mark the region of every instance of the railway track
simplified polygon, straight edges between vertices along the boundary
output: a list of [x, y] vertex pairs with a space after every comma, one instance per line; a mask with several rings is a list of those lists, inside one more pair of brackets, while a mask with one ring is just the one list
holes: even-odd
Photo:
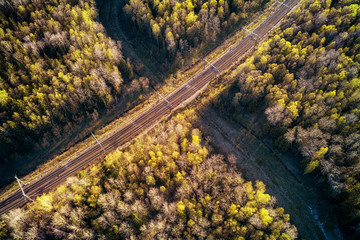
[[[127, 142], [165, 117], [170, 114], [172, 109], [176, 108], [193, 96], [215, 78], [219, 72], [221, 72], [230, 67], [242, 56], [250, 49], [255, 46], [256, 42], [252, 35], [257, 36], [257, 40], [267, 34], [291, 9], [297, 5], [298, 0], [288, 0], [284, 2], [286, 5], [278, 3], [275, 7], [274, 12], [255, 29], [249, 34], [241, 40], [225, 54], [221, 56], [212, 64], [179, 87], [166, 97], [167, 101], [163, 100], [159, 101], [130, 119], [127, 124], [124, 124], [114, 131], [112, 135], [101, 141], [104, 150], [99, 145], [95, 143], [72, 159], [33, 183], [25, 186], [24, 191], [29, 197], [33, 198], [54, 189], [66, 180], [67, 177], [72, 176], [77, 172], [95, 160], [101, 157]], [[19, 188], [19, 190], [0, 203], [0, 215], [1, 215], [11, 210], [25, 205], [26, 201]]]

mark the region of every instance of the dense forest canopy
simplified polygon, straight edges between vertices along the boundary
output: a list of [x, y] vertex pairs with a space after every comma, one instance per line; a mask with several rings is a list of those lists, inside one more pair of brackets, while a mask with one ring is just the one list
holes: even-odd
[[131, 67], [123, 58], [119, 45], [106, 36], [102, 25], [94, 20], [97, 15], [94, 2], [81, 0], [25, 0], [21, 1], [11, 0], [0, 2], [0, 152], [0, 157], [3, 161], [12, 153], [28, 148], [32, 148], [37, 141], [45, 147], [53, 137], [58, 137], [72, 128], [73, 124], [82, 120], [87, 116], [97, 117], [97, 110], [106, 109], [116, 102], [123, 90], [124, 81], [131, 80], [133, 76]]
[[[231, 111], [258, 110], [264, 111], [268, 121], [264, 130], [274, 138], [277, 145], [285, 150], [291, 148], [304, 157], [304, 163], [305, 173], [315, 172], [323, 176], [321, 180], [328, 186], [327, 194], [341, 203], [341, 210], [347, 212], [342, 217], [341, 222], [355, 226], [360, 234], [360, 204], [359, 200], [360, 192], [360, 82], [359, 77], [360, 63], [360, 10], [359, 1], [355, 0], [332, 1], [328, 0], [310, 0], [303, 3], [282, 25], [271, 38], [260, 45], [253, 55], [237, 68], [229, 77], [236, 80], [230, 91], [233, 95]], [[229, 106], [228, 102], [229, 96], [225, 96], [222, 107]]]
[[37, 198], [35, 202], [30, 204], [27, 210], [16, 209], [3, 216], [4, 221], [0, 222], [0, 237], [18, 239], [127, 239], [281, 239], [286, 240], [297, 238], [297, 228], [289, 223], [290, 216], [280, 207], [275, 207], [275, 198], [265, 193], [265, 185], [259, 181], [254, 184], [244, 180], [236, 170], [236, 159], [230, 158], [226, 162], [223, 156], [209, 152], [209, 148], [203, 142], [201, 132], [190, 125], [196, 115], [193, 110], [184, 114], [178, 114], [166, 123], [159, 124], [149, 133], [138, 138], [124, 151], [116, 151], [108, 155], [101, 164], [94, 166], [88, 171], [83, 171], [76, 177], [69, 178], [66, 184], [60, 187], [55, 191]]
[[251, 0], [247, 1], [241, 0], [194, 0], [183, 0], [179, 1], [169, 0], [125, 0], [126, 4], [123, 9], [128, 18], [137, 28], [141, 32], [155, 40], [159, 48], [162, 47], [167, 49], [171, 57], [178, 56], [184, 56], [191, 48], [195, 48], [201, 43], [205, 43], [215, 40], [219, 33], [226, 30], [233, 29], [237, 23], [249, 19], [250, 16], [263, 7], [269, 0]]
[[[126, 92], [140, 90], [146, 87], [146, 81], [142, 78], [129, 85], [129, 89], [124, 89], [124, 84], [133, 79], [131, 65], [125, 61], [119, 45], [107, 37], [101, 24], [94, 20], [97, 16], [94, 0], [5, 0], [0, 2], [0, 150], [1, 161], [17, 158], [15, 156], [37, 146], [46, 147], [53, 141], [72, 129], [75, 122], [80, 122], [86, 118], [97, 118], [99, 110], [109, 109]], [[239, 22], [248, 18], [268, 1], [257, 0], [209, 1], [150, 1], [132, 0], [123, 2], [123, 10], [128, 18], [130, 29], [135, 29], [156, 42], [157, 48], [166, 49], [170, 57], [180, 59], [193, 48], [214, 39], [223, 30], [231, 28]]]
[[[83, 238], [92, 239], [147, 238], [185, 238], [292, 239], [297, 237], [296, 228], [289, 223], [289, 215], [281, 208], [276, 208], [274, 199], [265, 193], [265, 184], [246, 182], [234, 169], [233, 159], [209, 154], [209, 146], [203, 145], [200, 131], [192, 128], [183, 115], [179, 113], [176, 117], [135, 141], [126, 151], [117, 151], [107, 156], [103, 163], [81, 173], [53, 192], [40, 197], [25, 210], [18, 209], [7, 214], [0, 223], [0, 238], [28, 239], [41, 238]], [[315, 172], [327, 186], [327, 194], [335, 199], [344, 213], [340, 222], [350, 225], [360, 233], [360, 120], [360, 63], [360, 13], [359, 0], [308, 0], [291, 14], [279, 30], [259, 46], [252, 56], [227, 76], [235, 82], [222, 102], [222, 106], [233, 113], [262, 110], [268, 119], [263, 130], [275, 139], [275, 144], [286, 150], [290, 149], [302, 155], [305, 173]], [[138, 91], [147, 87], [147, 80], [134, 80], [130, 64], [123, 59], [120, 46], [106, 36], [102, 25], [95, 21], [97, 14], [93, 0], [9, 0], [0, 2], [0, 157], [2, 161], [11, 154], [25, 147], [32, 148], [36, 142], [45, 147], [53, 139], [72, 128], [73, 124], [89, 116], [96, 119], [98, 110], [109, 109], [125, 92]], [[138, 0], [125, 0], [123, 9], [131, 28], [152, 39], [157, 50], [166, 52], [170, 59], [181, 58], [199, 45], [212, 41], [223, 31], [229, 30], [262, 8], [269, 1], [255, 0], [208, 1]], [[124, 89], [124, 84], [131, 81], [131, 89]]]

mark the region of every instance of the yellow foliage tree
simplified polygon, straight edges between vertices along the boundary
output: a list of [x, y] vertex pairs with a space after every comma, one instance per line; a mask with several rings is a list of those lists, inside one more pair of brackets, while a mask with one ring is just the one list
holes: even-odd
[[304, 172], [306, 174], [307, 174], [315, 170], [319, 165], [319, 160], [315, 160], [311, 161], [307, 164], [305, 169]]
[[271, 197], [269, 194], [265, 194], [263, 190], [257, 190], [255, 196], [255, 201], [261, 204], [265, 205], [270, 201]]
[[45, 194], [41, 196], [36, 198], [35, 209], [42, 211], [49, 212], [53, 209], [53, 207], [52, 203], [53, 199], [51, 194]]
[[272, 224], [273, 218], [269, 216], [269, 214], [268, 210], [264, 209], [266, 208], [262, 208], [259, 210], [259, 214], [260, 218], [265, 226], [268, 226], [271, 222]]

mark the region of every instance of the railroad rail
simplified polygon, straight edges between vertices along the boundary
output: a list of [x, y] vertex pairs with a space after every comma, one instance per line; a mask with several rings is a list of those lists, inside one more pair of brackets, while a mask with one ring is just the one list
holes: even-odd
[[[67, 177], [72, 176], [77, 172], [95, 160], [114, 150], [140, 134], [143, 130], [148, 129], [166, 116], [170, 114], [169, 102], [174, 109], [181, 105], [190, 98], [195, 95], [216, 77], [218, 73], [217, 71], [221, 72], [230, 67], [242, 56], [250, 49], [255, 46], [256, 42], [270, 31], [287, 14], [298, 4], [298, 0], [288, 0], [280, 4], [276, 4], [273, 13], [262, 22], [257, 28], [253, 30], [243, 38], [225, 54], [221, 56], [205, 69], [198, 73], [192, 78], [176, 89], [166, 97], [131, 118], [128, 122], [119, 127], [109, 136], [105, 139], [101, 141], [101, 147], [96, 142], [75, 157], [40, 179], [28, 185], [24, 186], [23, 191], [32, 198], [54, 189], [66, 180]], [[4, 214], [13, 209], [24, 206], [27, 203], [20, 189], [0, 203], [0, 215]], [[259, 38], [253, 39], [251, 34], [256, 34]]]

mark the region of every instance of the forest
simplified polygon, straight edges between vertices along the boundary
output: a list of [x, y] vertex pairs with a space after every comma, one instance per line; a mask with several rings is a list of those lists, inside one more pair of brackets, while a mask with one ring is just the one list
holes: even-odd
[[125, 0], [123, 10], [123, 22], [122, 26], [127, 32], [145, 39], [150, 55], [159, 58], [165, 55], [164, 61], [176, 62], [178, 65], [188, 56], [194, 56], [196, 51], [202, 46], [215, 41], [220, 34], [226, 35], [236, 29], [239, 24], [243, 24], [249, 20], [256, 12], [264, 8], [268, 0], [233, 0], [229, 1], [221, 0], [188, 0], [184, 1], [160, 0]]
[[[25, 209], [16, 209], [0, 218], [0, 239], [80, 239], [176, 239], [296, 239], [297, 231], [284, 209], [276, 205], [276, 199], [267, 194], [264, 183], [246, 181], [236, 169], [236, 159], [219, 155], [211, 149], [198, 129], [191, 126], [196, 113], [179, 113], [133, 141], [128, 148], [110, 153], [101, 163], [81, 172], [54, 191], [39, 197]], [[317, 184], [334, 203], [340, 223], [360, 235], [360, 110], [360, 82], [359, 78], [360, 60], [360, 0], [307, 0], [286, 19], [277, 30], [261, 43], [248, 58], [223, 77], [232, 82], [230, 88], [214, 103], [233, 118], [244, 112], [262, 114], [267, 119], [262, 131], [273, 138], [274, 145], [283, 150], [302, 156], [301, 164], [306, 174], [312, 174]], [[122, 55], [121, 44], [107, 37], [104, 27], [98, 22], [96, 5], [93, 0], [0, 0], [0, 162], [20, 159], [19, 154], [47, 147], [86, 119], [97, 119], [100, 112], [109, 110], [124, 99], [148, 88], [148, 79], [136, 76], [127, 57]], [[219, 36], [233, 31], [257, 12], [262, 10], [269, 1], [253, 0], [209, 1], [125, 0], [122, 9], [123, 19], [122, 26], [128, 33], [149, 40], [150, 54], [158, 57], [163, 54], [162, 61], [181, 61], [201, 47], [215, 41]]]
[[360, 204], [359, 200], [360, 188], [360, 120], [360, 82], [359, 77], [360, 63], [360, 8], [359, 1], [355, 0], [332, 1], [328, 0], [311, 0], [305, 2], [288, 17], [277, 31], [268, 39], [258, 46], [257, 50], [231, 73], [225, 77], [234, 81], [230, 89], [224, 94], [217, 105], [234, 117], [244, 111], [260, 113], [264, 113], [267, 120], [262, 130], [274, 139], [274, 144], [285, 151], [290, 150], [302, 156], [302, 164], [305, 173], [313, 173], [314, 177], [323, 188], [325, 195], [332, 199], [336, 204], [340, 222], [351, 230], [360, 233]]
[[144, 84], [140, 84], [138, 80], [134, 78], [132, 67], [122, 54], [120, 45], [106, 36], [103, 26], [95, 20], [97, 13], [94, 1], [74, 0], [9, 0], [0, 2], [0, 154], [0, 162], [13, 160], [14, 156], [32, 150], [36, 147], [46, 147], [86, 118], [96, 119], [101, 111], [109, 109], [125, 95], [147, 88], [146, 81], [142, 78]]
[[[5, 0], [0, 2], [0, 162], [8, 161], [17, 161], [30, 151], [45, 149], [68, 133], [84, 120], [96, 120], [101, 113], [112, 108], [116, 104], [137, 92], [147, 90], [149, 81], [143, 77], [135, 79], [131, 64], [122, 53], [120, 44], [107, 37], [103, 27], [97, 20], [98, 16], [95, 0]], [[124, 3], [123, 11], [126, 19], [122, 26], [142, 37], [147, 36], [153, 43], [151, 52], [161, 60], [160, 54], [162, 48], [171, 61], [175, 59], [180, 63], [186, 54], [190, 54], [201, 45], [215, 40], [219, 34], [235, 29], [238, 23], [245, 22], [258, 10], [263, 8], [267, 1], [254, 0], [250, 1], [237, 0], [231, 1], [149, 1], [131, 0]]]
[[289, 222], [290, 216], [284, 212], [283, 208], [276, 206], [276, 199], [267, 194], [265, 186], [260, 180], [255, 183], [245, 181], [236, 169], [236, 159], [224, 157], [210, 150], [199, 129], [193, 127], [191, 123], [196, 117], [194, 110], [188, 110], [184, 113], [178, 113], [169, 120], [162, 122], [149, 132], [134, 140], [131, 145], [122, 151], [118, 150], [106, 156], [101, 163], [81, 172], [75, 177], [69, 178], [66, 183], [54, 191], [39, 197], [25, 209], [16, 209], [3, 216], [0, 225], [0, 238], [25, 239], [156, 239], [279, 239], [285, 240], [297, 238], [297, 228]]

